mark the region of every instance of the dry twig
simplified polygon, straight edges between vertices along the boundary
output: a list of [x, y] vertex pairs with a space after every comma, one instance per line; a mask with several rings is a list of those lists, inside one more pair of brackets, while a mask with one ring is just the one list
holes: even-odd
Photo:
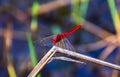
[[40, 70], [46, 65], [44, 64], [47, 64], [52, 57], [56, 52], [56, 51], [62, 54], [68, 55], [78, 59], [81, 60], [90, 62], [100, 65], [105, 66], [110, 68], [115, 69], [120, 71], [120, 66], [114, 64], [104, 61], [97, 59], [87, 56], [86, 56], [82, 54], [78, 53], [68, 50], [55, 46], [53, 46], [49, 52], [48, 50], [48, 52], [36, 66], [28, 76], [29, 77], [35, 77]]

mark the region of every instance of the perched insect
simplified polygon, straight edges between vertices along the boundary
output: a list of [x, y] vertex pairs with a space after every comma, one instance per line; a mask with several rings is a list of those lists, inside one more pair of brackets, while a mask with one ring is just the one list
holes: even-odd
[[55, 44], [65, 38], [70, 35], [74, 32], [78, 30], [80, 27], [81, 29], [82, 24], [81, 24], [77, 26], [72, 29], [68, 32], [63, 33], [59, 34], [57, 34], [55, 38], [52, 38], [52, 42]]
[[65, 37], [67, 37], [82, 27], [82, 24], [81, 24], [77, 26], [72, 29], [68, 32], [62, 33], [55, 35], [49, 36], [42, 39], [36, 41], [40, 41], [41, 44], [41, 41], [44, 46], [49, 45], [51, 45], [52, 42], [52, 45], [55, 45], [65, 49], [72, 50], [74, 50], [73, 46], [71, 44], [67, 38]]

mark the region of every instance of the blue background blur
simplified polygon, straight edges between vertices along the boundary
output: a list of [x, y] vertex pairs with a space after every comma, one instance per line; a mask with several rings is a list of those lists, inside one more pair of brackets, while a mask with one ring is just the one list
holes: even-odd
[[[32, 36], [33, 41], [52, 35], [59, 33], [63, 33], [68, 31], [72, 28], [77, 25], [74, 21], [76, 21], [76, 20], [72, 18], [73, 8], [71, 7], [74, 7], [72, 3], [68, 0], [64, 1], [65, 0], [40, 0], [36, 1], [40, 4], [39, 6], [44, 8], [49, 11], [45, 12], [44, 13], [44, 9], [39, 9], [42, 13], [36, 16], [35, 17], [37, 21], [38, 25], [36, 30], [31, 29], [31, 21], [34, 17], [35, 16], [31, 16], [32, 10], [30, 10], [30, 9], [35, 1], [31, 0], [0, 0], [0, 77], [10, 77], [9, 73], [7, 69], [7, 65], [11, 62], [15, 70], [17, 77], [27, 77], [27, 76], [31, 71], [33, 69], [31, 61], [30, 51], [26, 35], [26, 32], [30, 32]], [[41, 74], [42, 77], [115, 77], [117, 76], [112, 76], [112, 74], [113, 70], [108, 68], [97, 65], [87, 62], [85, 65], [81, 64], [71, 63], [73, 62], [60, 61], [54, 60], [48, 64], [42, 69]], [[86, 11], [85, 16], [81, 15], [83, 18], [96, 26], [103, 29], [112, 34], [116, 34], [114, 27], [107, 0], [81, 0], [84, 2], [79, 2], [79, 6], [82, 5], [87, 4], [88, 1], [88, 5], [86, 9], [82, 8], [84, 12], [85, 11]], [[76, 50], [77, 52], [90, 56], [97, 58], [101, 55], [101, 53], [105, 50], [106, 46], [101, 47], [97, 46], [92, 48], [82, 47], [80, 46], [83, 46], [87, 44], [94, 43], [103, 39], [91, 33], [83, 28], [80, 30], [68, 37], [69, 40]], [[37, 44], [34, 44], [35, 48], [35, 53], [36, 51], [38, 61], [44, 56], [51, 47], [50, 45], [45, 46], [37, 41]], [[120, 47], [116, 47], [113, 51], [106, 59], [106, 61], [119, 64], [118, 56], [116, 59], [117, 55]], [[119, 0], [114, 0], [116, 1], [116, 5], [119, 15], [119, 5], [120, 1]], [[55, 3], [49, 7], [45, 4], [49, 4], [56, 1], [60, 1], [59, 5]], [[7, 40], [7, 36], [10, 41], [11, 41], [9, 46], [6, 42]], [[11, 39], [10, 39], [9, 35], [10, 32], [12, 34]], [[80, 13], [83, 13], [83, 12], [76, 8]], [[120, 77], [119, 73], [117, 77], [119, 77]], [[52, 10], [48, 10], [51, 9], [52, 8]], [[78, 18], [80, 18], [79, 15]], [[82, 23], [84, 22], [79, 22]], [[96, 48], [98, 49], [93, 49]]]

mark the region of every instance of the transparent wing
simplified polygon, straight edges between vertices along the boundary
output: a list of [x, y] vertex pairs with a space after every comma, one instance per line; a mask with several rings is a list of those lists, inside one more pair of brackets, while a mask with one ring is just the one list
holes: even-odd
[[34, 46], [37, 53], [36, 55], [39, 56], [38, 59], [39, 60], [51, 49], [53, 45], [52, 41], [52, 37], [53, 39], [55, 35], [51, 35], [53, 36], [49, 36], [44, 38], [39, 38], [38, 40], [34, 41]]
[[[35, 41], [34, 43], [37, 44], [44, 46], [53, 46], [52, 39], [53, 38], [57, 36], [55, 35], [51, 35], [53, 36], [49, 36]], [[75, 51], [74, 47], [71, 45], [70, 41], [66, 38], [63, 39], [55, 44], [57, 45], [55, 46], [58, 46], [64, 49], [71, 50], [71, 51]]]
[[56, 37], [56, 35], [51, 35], [53, 36], [47, 36], [49, 37], [42, 38], [33, 42], [36, 44], [40, 44], [44, 46], [46, 46], [53, 45], [52, 40], [52, 38]]
[[63, 39], [57, 43], [56, 42], [56, 46], [58, 46], [64, 49], [71, 50], [71, 51], [75, 51], [74, 47], [71, 45], [70, 41], [66, 38]]

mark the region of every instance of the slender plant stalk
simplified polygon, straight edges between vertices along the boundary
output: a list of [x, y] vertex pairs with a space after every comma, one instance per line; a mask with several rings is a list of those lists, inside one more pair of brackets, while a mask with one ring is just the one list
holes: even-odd
[[[33, 44], [32, 39], [30, 33], [27, 33], [28, 45], [29, 45], [30, 53], [31, 58], [33, 67], [35, 67], [37, 64], [37, 58]], [[40, 73], [39, 75], [38, 73], [37, 77], [41, 77]]]
[[32, 71], [28, 76], [29, 77], [35, 77], [38, 73], [50, 60], [55, 53], [56, 51], [55, 47], [54, 47], [49, 51], [48, 52], [41, 60], [35, 67]]
[[120, 66], [114, 64], [104, 61], [94, 58], [87, 56], [84, 55], [79, 53], [68, 50], [55, 46], [53, 46], [48, 52], [41, 60], [32, 71], [28, 76], [29, 77], [35, 77], [40, 70], [41, 72], [41, 70], [53, 57], [52, 56], [57, 52], [61, 53], [62, 54], [68, 55], [73, 57], [79, 59], [78, 62], [80, 60], [81, 62], [81, 60], [90, 62], [100, 65], [105, 66], [110, 68], [115, 69], [120, 71]]
[[17, 77], [16, 72], [14, 68], [14, 66], [12, 62], [12, 60], [10, 56], [10, 51], [9, 53], [10, 49], [10, 48], [12, 40], [12, 22], [9, 21], [7, 24], [7, 28], [4, 35], [5, 39], [4, 37], [5, 41], [4, 52], [4, 56], [5, 58], [4, 59], [6, 62], [8, 72], [9, 76], [10, 77]]
[[[109, 5], [110, 10], [112, 18], [115, 27], [115, 30], [116, 30], [117, 36], [119, 38], [120, 35], [120, 18], [119, 18], [119, 14], [118, 15], [117, 9], [115, 4], [115, 0], [107, 0], [108, 1], [108, 5]], [[118, 77], [118, 71], [115, 70], [113, 71], [112, 75], [114, 75], [114, 77]], [[117, 44], [120, 45], [120, 39], [117, 40]], [[113, 76], [112, 77], [113, 77]]]
[[[117, 11], [117, 9], [115, 5], [115, 0], [107, 0], [108, 2], [108, 3], [110, 10], [112, 18], [115, 28], [116, 32], [117, 32], [117, 36], [120, 36], [120, 20], [119, 15]], [[118, 40], [118, 41], [120, 45], [120, 40]]]
[[80, 2], [82, 3], [79, 3], [79, 0], [72, 0], [72, 4], [73, 2], [72, 7], [72, 17], [74, 21], [76, 24], [83, 23], [85, 23], [83, 22], [85, 21], [80, 18], [85, 18], [86, 12], [88, 7], [89, 1], [90, 0], [85, 0]]
[[91, 62], [99, 65], [108, 67], [114, 69], [115, 69], [120, 71], [120, 66], [114, 64], [104, 61], [94, 58], [88, 56], [78, 53], [68, 50], [64, 49], [61, 48], [56, 46], [57, 51], [60, 53], [65, 54], [71, 56], [80, 60]]
[[[32, 11], [32, 15], [31, 28], [32, 33], [36, 32], [38, 28], [38, 23], [37, 18], [38, 12], [39, 4], [36, 0], [33, 2]], [[33, 67], [35, 67], [37, 63], [37, 58], [35, 52], [34, 47], [32, 43], [32, 36], [31, 38], [30, 34], [28, 34], [28, 38], [29, 46], [31, 54], [32, 61], [33, 65]], [[38, 74], [37, 77], [41, 77], [41, 74]]]

